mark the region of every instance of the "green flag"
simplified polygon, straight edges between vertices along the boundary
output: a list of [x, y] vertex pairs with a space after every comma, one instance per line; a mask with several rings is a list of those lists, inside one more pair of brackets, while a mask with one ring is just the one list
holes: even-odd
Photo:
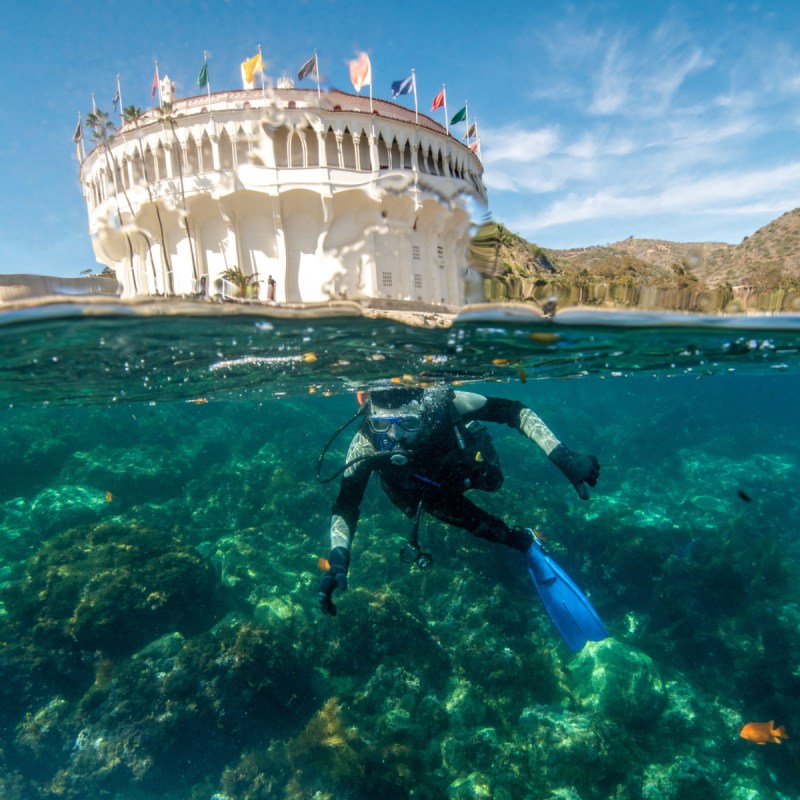
[[466, 105], [452, 117], [449, 124], [454, 125], [459, 122], [466, 120]]
[[198, 76], [197, 83], [200, 88], [205, 87], [208, 83], [208, 66], [206, 60], [203, 65]]

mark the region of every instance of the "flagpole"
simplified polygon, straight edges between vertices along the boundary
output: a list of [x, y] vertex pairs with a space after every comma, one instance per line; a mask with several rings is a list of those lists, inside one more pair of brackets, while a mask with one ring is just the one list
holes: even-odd
[[158, 93], [159, 107], [163, 106], [161, 87], [160, 78], [158, 68], [158, 62], [156, 58], [155, 63], [155, 71]]
[[467, 142], [467, 146], [469, 143], [469, 123], [468, 106], [468, 102], [469, 101], [465, 100], [465, 120], [466, 126]]
[[443, 82], [442, 87], [444, 105], [445, 117], [446, 129], [446, 133], [449, 134], [449, 116], [447, 107], [446, 92], [446, 87]]
[[415, 124], [418, 124], [418, 105], [416, 84], [415, 71], [412, 67], [411, 73], [412, 75], [412, 85], [414, 97], [415, 107]]
[[260, 67], [261, 80], [262, 88], [262, 97], [264, 104], [265, 109], [266, 107], [266, 98], [264, 78], [264, 72], [263, 59], [261, 46], [259, 43], [258, 47]]
[[123, 105], [121, 95], [121, 91], [120, 78], [119, 74], [116, 75], [117, 91], [117, 96], [119, 104], [119, 108], [120, 120], [121, 126], [124, 122]]
[[82, 120], [82, 115], [80, 111], [78, 113], [78, 139], [76, 143], [78, 160], [79, 160], [79, 166], [85, 158], [85, 151], [83, 145]]
[[370, 95], [370, 113], [373, 114], [373, 96], [372, 92], [373, 78], [371, 63], [371, 58], [370, 61], [370, 81], [369, 85]]
[[[206, 76], [207, 96], [210, 102], [210, 80], [207, 68], [206, 69]], [[203, 51], [204, 59], [204, 65], [208, 66], [207, 65], [207, 51], [205, 50]]]
[[315, 72], [318, 94], [318, 103], [322, 104], [321, 103], [320, 77], [317, 52], [315, 48], [314, 52], [315, 68]]
[[95, 93], [93, 91], [92, 96], [92, 102], [93, 112], [96, 116], [97, 110], [95, 97]]

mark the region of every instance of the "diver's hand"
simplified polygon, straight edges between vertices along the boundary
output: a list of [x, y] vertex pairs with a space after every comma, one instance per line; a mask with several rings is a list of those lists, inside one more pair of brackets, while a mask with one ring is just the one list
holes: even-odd
[[549, 458], [572, 483], [579, 496], [586, 501], [590, 496], [585, 484], [594, 487], [599, 476], [600, 467], [597, 456], [571, 452], [562, 442], [549, 454]]
[[349, 564], [349, 551], [341, 547], [332, 549], [329, 559], [329, 569], [322, 577], [318, 593], [318, 602], [323, 613], [334, 616], [338, 613], [336, 607], [332, 600], [333, 593], [337, 588], [343, 591], [347, 589], [347, 571]]

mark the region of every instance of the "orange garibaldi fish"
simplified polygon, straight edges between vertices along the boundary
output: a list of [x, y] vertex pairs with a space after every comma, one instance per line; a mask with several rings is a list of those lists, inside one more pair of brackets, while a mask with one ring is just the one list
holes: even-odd
[[744, 725], [739, 733], [740, 737], [761, 745], [771, 742], [780, 744], [783, 739], [789, 739], [784, 726], [774, 729], [774, 719], [767, 722], [751, 722]]

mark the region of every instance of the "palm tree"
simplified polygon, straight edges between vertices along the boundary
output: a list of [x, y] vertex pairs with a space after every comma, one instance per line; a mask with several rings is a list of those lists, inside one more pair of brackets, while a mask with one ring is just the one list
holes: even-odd
[[[183, 177], [182, 158], [182, 154], [179, 152], [178, 163], [179, 181], [182, 204], [183, 220], [189, 246], [193, 272], [193, 276], [196, 282], [199, 278], [195, 256], [188, 220], [188, 214], [186, 204], [185, 191]], [[173, 141], [177, 143], [177, 136], [175, 130], [175, 122], [177, 115], [171, 102], [163, 102], [159, 109], [159, 116], [162, 124], [168, 124], [172, 133]]]
[[[141, 139], [137, 137], [137, 142], [141, 159], [144, 181], [150, 203], [154, 206], [160, 233], [161, 247], [167, 274], [169, 294], [174, 294], [174, 278], [169, 254], [166, 245], [164, 229], [159, 205], [152, 195], [145, 157], [142, 146]], [[124, 123], [133, 123], [137, 130], [142, 112], [142, 108], [131, 105], [123, 109]]]
[[[125, 198], [132, 216], [133, 216], [133, 209], [121, 178], [121, 173], [110, 149], [110, 145], [116, 133], [116, 128], [109, 118], [107, 113], [95, 108], [92, 112], [87, 113], [85, 126], [91, 133], [91, 138], [94, 145], [103, 147], [108, 172], [112, 175], [116, 190], [121, 189]], [[133, 248], [129, 233], [125, 231], [128, 246], [130, 267], [134, 289], [138, 294], [138, 287], [133, 260]], [[118, 219], [121, 229], [125, 230], [122, 219], [118, 199], [116, 205]], [[117, 190], [114, 195], [117, 197]]]
[[255, 275], [245, 274], [238, 265], [234, 265], [233, 267], [229, 267], [224, 270], [221, 275], [224, 279], [236, 286], [240, 297], [244, 299], [249, 297], [259, 282]]

